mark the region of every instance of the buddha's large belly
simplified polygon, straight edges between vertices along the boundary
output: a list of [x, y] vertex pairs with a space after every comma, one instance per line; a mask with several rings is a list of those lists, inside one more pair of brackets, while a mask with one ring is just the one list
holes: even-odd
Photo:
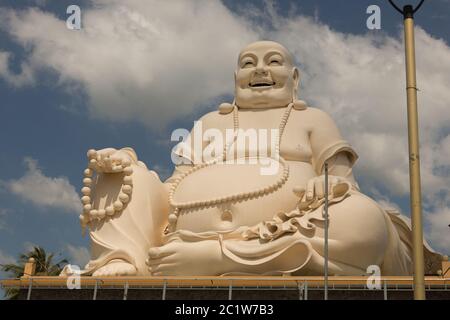
[[[275, 214], [281, 211], [290, 211], [294, 209], [298, 199], [292, 191], [295, 186], [301, 186], [305, 187], [308, 180], [315, 176], [311, 164], [303, 162], [287, 161], [289, 172], [287, 179], [279, 188], [269, 188], [282, 178], [283, 172], [283, 165], [270, 167], [274, 170], [267, 172], [268, 166], [259, 164], [218, 164], [201, 169], [189, 175], [183, 179], [174, 192], [174, 203], [180, 203], [206, 201], [228, 197], [234, 195], [239, 199], [239, 195], [252, 193], [257, 190], [266, 190], [257, 197], [243, 200], [230, 201], [217, 205], [179, 210], [179, 214], [176, 226], [177, 230], [183, 229], [195, 232], [232, 230], [242, 226], [253, 226], [262, 221], [272, 219]], [[267, 188], [272, 189], [268, 193]], [[175, 208], [171, 208], [171, 214]]]

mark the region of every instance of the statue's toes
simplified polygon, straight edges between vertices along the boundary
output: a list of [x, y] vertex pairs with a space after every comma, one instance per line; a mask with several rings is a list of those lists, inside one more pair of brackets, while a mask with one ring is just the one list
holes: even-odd
[[132, 265], [128, 263], [124, 262], [115, 262], [106, 265], [100, 268], [93, 273], [94, 278], [95, 277], [114, 276], [131, 276], [136, 275], [137, 271], [135, 267]]

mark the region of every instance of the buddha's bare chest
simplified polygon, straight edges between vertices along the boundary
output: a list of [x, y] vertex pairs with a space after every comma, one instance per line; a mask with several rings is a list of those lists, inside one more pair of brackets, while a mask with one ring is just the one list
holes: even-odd
[[297, 115], [295, 110], [291, 111], [280, 140], [280, 125], [285, 109], [281, 108], [261, 111], [239, 111], [237, 122], [235, 122], [231, 114], [220, 123], [219, 128], [226, 137], [226, 131], [232, 131], [237, 123], [239, 130], [237, 137], [231, 147], [235, 155], [242, 155], [249, 156], [257, 154], [260, 155], [273, 155], [277, 143], [279, 143], [280, 151], [281, 156], [287, 160], [306, 162], [311, 162], [312, 153], [309, 136], [309, 126]]
[[[311, 150], [309, 142], [309, 136], [307, 128], [293, 118], [286, 124], [281, 139], [280, 152], [290, 168], [288, 178], [280, 187], [254, 198], [228, 202], [224, 204], [180, 210], [178, 219], [177, 228], [199, 232], [210, 230], [232, 230], [238, 227], [254, 225], [262, 221], [271, 219], [277, 212], [293, 210], [298, 200], [292, 191], [295, 186], [304, 186], [308, 180], [315, 175], [310, 162], [311, 158]], [[218, 165], [203, 169], [186, 178], [179, 186], [175, 195], [175, 200], [181, 202], [197, 201], [214, 199], [234, 194], [245, 194], [274, 184], [283, 170], [282, 165], [276, 170], [274, 175], [261, 175], [257, 169], [245, 167], [238, 164], [228, 166]], [[274, 135], [278, 139], [280, 119], [283, 115], [282, 109], [277, 112], [247, 112], [239, 113], [239, 127], [241, 131], [232, 147], [237, 150], [241, 149], [245, 151], [234, 153], [247, 155], [253, 147], [260, 151], [264, 148], [268, 148], [269, 152], [265, 155], [270, 155], [270, 149], [274, 148]], [[221, 131], [229, 130], [234, 128], [232, 119], [224, 119], [229, 121], [220, 122]], [[259, 163], [254, 163], [255, 168], [262, 165]], [[261, 143], [266, 138], [267, 143]]]

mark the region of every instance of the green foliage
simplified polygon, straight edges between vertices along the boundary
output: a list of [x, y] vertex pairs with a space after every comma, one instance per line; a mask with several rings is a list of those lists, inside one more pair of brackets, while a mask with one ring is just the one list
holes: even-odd
[[[14, 278], [20, 278], [24, 273], [25, 262], [26, 264], [30, 258], [35, 258], [36, 267], [35, 276], [55, 276], [59, 275], [63, 268], [65, 264], [69, 264], [67, 259], [63, 259], [56, 262], [54, 261], [55, 257], [53, 253], [47, 253], [44, 248], [38, 246], [33, 248], [34, 249], [19, 256], [18, 262], [14, 264], [10, 264], [0, 265], [0, 270], [7, 273], [9, 277]], [[15, 288], [6, 288], [5, 291], [5, 298], [10, 299], [17, 299], [19, 294], [19, 289]]]

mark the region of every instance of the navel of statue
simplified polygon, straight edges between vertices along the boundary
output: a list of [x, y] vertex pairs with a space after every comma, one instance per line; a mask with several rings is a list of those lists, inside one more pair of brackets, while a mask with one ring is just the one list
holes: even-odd
[[[383, 209], [378, 203], [361, 193], [351, 171], [358, 155], [343, 138], [333, 120], [324, 112], [296, 99], [300, 75], [288, 50], [280, 44], [272, 41], [259, 41], [249, 45], [240, 52], [235, 77], [235, 99], [233, 103], [222, 103], [217, 111], [206, 114], [201, 120], [204, 129], [213, 129], [222, 134], [231, 129], [232, 137], [214, 157], [206, 159], [194, 147], [195, 132], [175, 148], [175, 153], [186, 161], [176, 166], [172, 176], [164, 182], [142, 162], [131, 148], [92, 150], [88, 153], [89, 167], [85, 172], [82, 191], [83, 213], [80, 217], [83, 228], [88, 227], [91, 240], [91, 259], [82, 274], [99, 276], [142, 275], [194, 275], [269, 274], [322, 275], [324, 263], [323, 252], [324, 227], [322, 214], [326, 187], [329, 192], [329, 273], [336, 275], [365, 275], [368, 266], [379, 265], [383, 275], [411, 275], [410, 229], [406, 219], [397, 212]], [[275, 143], [265, 150], [258, 144], [256, 157], [251, 155], [252, 149], [245, 144], [245, 130], [276, 131]], [[425, 245], [426, 258], [430, 261], [440, 256]], [[326, 161], [329, 168], [328, 186], [324, 182], [323, 169]], [[262, 174], [262, 170], [273, 166], [271, 174]], [[70, 268], [66, 268], [62, 274], [70, 273]], [[267, 168], [261, 163], [270, 164]]]

